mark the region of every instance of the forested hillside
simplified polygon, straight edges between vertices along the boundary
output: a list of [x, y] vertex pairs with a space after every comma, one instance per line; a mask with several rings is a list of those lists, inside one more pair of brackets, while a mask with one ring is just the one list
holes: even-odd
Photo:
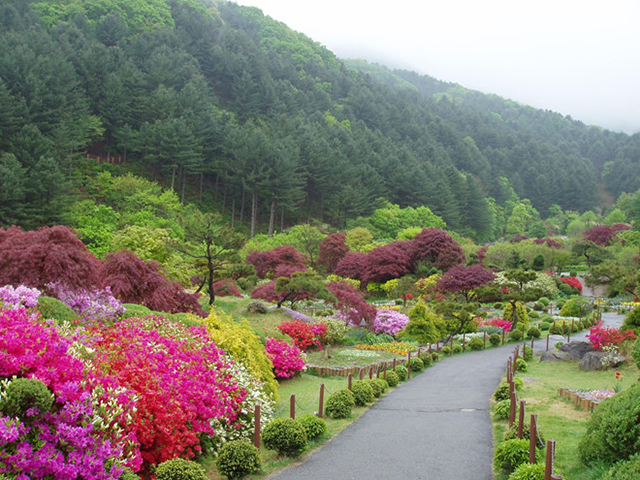
[[218, 0], [94, 0], [0, 1], [0, 226], [16, 224], [26, 228], [69, 222], [71, 205], [78, 200], [95, 197], [96, 174], [106, 169], [115, 175], [130, 171], [173, 189], [182, 202], [196, 202], [206, 210], [216, 210], [249, 233], [271, 233], [300, 222], [315, 221], [341, 227], [390, 203], [404, 207], [426, 206], [444, 219], [448, 228], [483, 242], [507, 235], [507, 220], [518, 205], [545, 218], [567, 209], [583, 212], [640, 187], [640, 135], [629, 136], [586, 125], [555, 113], [542, 111], [409, 72], [389, 70], [362, 62], [343, 63], [329, 50], [257, 10]]

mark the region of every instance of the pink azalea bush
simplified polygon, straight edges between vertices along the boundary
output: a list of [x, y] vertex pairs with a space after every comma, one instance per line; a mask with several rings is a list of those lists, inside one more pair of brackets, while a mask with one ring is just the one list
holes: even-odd
[[480, 322], [479, 327], [488, 326], [492, 326], [500, 328], [506, 333], [510, 330], [512, 325], [510, 321], [497, 317], [485, 319]]
[[286, 342], [285, 340], [268, 337], [266, 340], [266, 346], [265, 350], [268, 357], [272, 362], [276, 378], [290, 378], [305, 368], [305, 362], [304, 355], [299, 348]]
[[0, 288], [0, 303], [3, 304], [5, 309], [11, 309], [15, 310], [21, 307], [29, 308], [33, 308], [37, 305], [38, 299], [41, 293], [37, 288], [30, 288], [23, 285], [14, 288], [12, 285], [7, 285]]
[[379, 309], [373, 323], [373, 330], [377, 333], [383, 333], [391, 335], [395, 337], [399, 331], [404, 329], [409, 322], [409, 317], [406, 315], [394, 310], [388, 309]]
[[621, 331], [621, 329], [613, 327], [604, 327], [601, 322], [600, 323], [590, 328], [589, 332], [586, 336], [589, 340], [594, 349], [601, 351], [606, 347], [611, 346], [618, 346], [626, 340], [631, 340], [637, 337], [632, 330]]
[[58, 282], [48, 284], [48, 287], [52, 294], [72, 309], [81, 318], [86, 321], [91, 320], [115, 320], [119, 314], [125, 313], [125, 309], [120, 302], [111, 293], [110, 286], [103, 289], [94, 288], [90, 290], [80, 288], [73, 289]]

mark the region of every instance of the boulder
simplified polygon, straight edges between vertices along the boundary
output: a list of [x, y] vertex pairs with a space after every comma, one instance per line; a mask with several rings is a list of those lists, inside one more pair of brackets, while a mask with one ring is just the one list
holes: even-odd
[[570, 354], [562, 351], [558, 349], [554, 349], [554, 350], [546, 352], [540, 357], [540, 362], [551, 361], [571, 361], [573, 360]]
[[595, 351], [589, 342], [581, 341], [571, 341], [573, 342], [566, 343], [560, 346], [558, 349], [569, 354], [573, 360], [579, 360], [583, 358], [585, 354], [589, 352]]
[[614, 368], [620, 365], [626, 361], [625, 357], [619, 354], [614, 354], [607, 352], [592, 351], [585, 354], [580, 363], [580, 369], [585, 371], [598, 370], [605, 370], [609, 368]]

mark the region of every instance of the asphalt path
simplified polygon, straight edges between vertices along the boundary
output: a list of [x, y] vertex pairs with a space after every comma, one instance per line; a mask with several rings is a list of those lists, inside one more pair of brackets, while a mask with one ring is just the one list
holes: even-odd
[[[337, 435], [324, 446], [303, 458], [300, 462], [268, 478], [276, 480], [306, 479], [323, 480], [417, 479], [426, 480], [492, 480], [493, 439], [490, 412], [490, 400], [506, 369], [507, 362], [514, 349], [512, 345], [445, 358], [381, 398], [359, 419]], [[613, 314], [603, 314], [603, 324], [618, 327], [624, 317]], [[534, 351], [546, 350], [546, 337], [535, 342]], [[558, 341], [567, 340], [560, 336], [550, 336], [550, 349]], [[584, 340], [584, 333], [574, 335], [571, 340]]]

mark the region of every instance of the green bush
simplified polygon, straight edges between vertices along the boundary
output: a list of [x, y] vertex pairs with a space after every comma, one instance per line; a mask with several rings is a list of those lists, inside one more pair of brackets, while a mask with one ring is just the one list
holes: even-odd
[[[508, 440], [517, 438], [518, 430], [518, 424], [514, 423], [504, 434], [503, 440]], [[539, 448], [544, 448], [546, 444], [544, 437], [539, 429], [537, 433], [536, 446]], [[523, 438], [530, 441], [530, 429], [529, 424], [524, 423], [523, 428]]]
[[376, 379], [374, 378], [372, 379], [366, 379], [365, 382], [371, 387], [373, 394], [375, 398], [380, 398], [383, 392], [382, 387], [380, 383], [375, 381]]
[[441, 347], [440, 352], [442, 355], [447, 356], [451, 353], [451, 347], [450, 349], [449, 345], [443, 345], [445, 346]]
[[522, 372], [526, 372], [528, 368], [528, 364], [527, 363], [522, 357], [518, 357], [516, 361], [516, 370]]
[[560, 310], [560, 315], [566, 317], [582, 317], [591, 311], [592, 307], [589, 298], [579, 296], [571, 298], [564, 304]]
[[427, 351], [428, 352], [422, 352], [419, 357], [422, 361], [424, 366], [424, 368], [428, 368], [433, 362], [432, 354]]
[[524, 381], [519, 377], [514, 377], [514, 383], [516, 392], [517, 391], [521, 390], [521, 389], [524, 385]]
[[462, 345], [457, 343], [454, 343], [452, 349], [453, 353], [456, 354], [462, 353], [463, 349]]
[[[380, 388], [380, 396], [386, 392], [389, 387], [389, 385], [387, 381], [382, 378], [374, 378], [373, 380], [372, 378], [372, 383], [378, 385]], [[376, 393], [374, 389], [374, 391], [374, 396]]]
[[204, 468], [196, 462], [180, 458], [176, 458], [160, 463], [156, 469], [156, 480], [206, 480], [206, 472]]
[[539, 326], [540, 331], [548, 331], [551, 325], [550, 323], [545, 322], [541, 322]]
[[398, 385], [400, 381], [397, 374], [392, 370], [388, 370], [386, 374], [386, 380], [389, 386], [389, 387], [393, 388], [397, 386]]
[[[501, 442], [495, 449], [494, 464], [496, 470], [502, 470], [509, 473], [514, 471], [520, 465], [529, 461], [529, 441], [522, 439], [512, 439]], [[539, 452], [536, 450], [536, 457], [539, 457]]]
[[503, 304], [499, 302], [496, 302], [494, 305], [494, 309], [499, 310], [501, 310], [503, 308]]
[[327, 326], [327, 331], [325, 337], [325, 343], [332, 345], [340, 345], [345, 343], [347, 339], [347, 334], [351, 328], [343, 321], [339, 319], [329, 318], [323, 318], [321, 322]]
[[[140, 480], [140, 477], [129, 468], [125, 467], [124, 467], [123, 471], [118, 478], [118, 480]], [[1, 480], [3, 478], [1, 477], [0, 477]]]
[[419, 373], [423, 371], [425, 367], [423, 362], [420, 358], [416, 356], [411, 358], [411, 371], [414, 373]]
[[261, 459], [259, 451], [248, 439], [241, 439], [239, 440], [234, 440], [224, 443], [220, 449], [216, 461], [216, 467], [221, 474], [226, 476], [230, 479], [240, 478], [246, 475], [258, 472], [261, 467]]
[[363, 380], [357, 380], [352, 383], [352, 391], [354, 398], [356, 406], [364, 406], [374, 401], [375, 397], [371, 386]]
[[121, 304], [125, 308], [125, 312], [120, 315], [120, 318], [127, 319], [125, 318], [139, 317], [143, 317], [151, 315], [152, 311], [147, 307], [143, 305], [129, 303]]
[[545, 476], [545, 469], [546, 467], [544, 463], [537, 463], [531, 464], [527, 462], [520, 465], [514, 470], [508, 478], [508, 480], [544, 480]]
[[510, 400], [510, 394], [509, 383], [503, 380], [498, 386], [494, 392], [493, 397], [497, 402], [504, 400]]
[[539, 318], [539, 316], [540, 316], [538, 312], [534, 310], [534, 311], [529, 312], [529, 317], [535, 319]]
[[587, 424], [587, 430], [579, 445], [579, 452], [582, 460], [586, 465], [590, 465], [597, 461], [603, 461], [611, 463], [626, 459], [633, 454], [640, 453], [640, 403], [637, 399], [640, 395], [640, 383], [635, 383], [628, 388], [605, 400], [595, 408]]
[[43, 319], [54, 319], [61, 322], [66, 321], [70, 322], [79, 318], [73, 310], [61, 301], [56, 298], [44, 296], [39, 296], [36, 310], [39, 311]]
[[517, 342], [521, 341], [523, 337], [523, 332], [519, 329], [514, 329], [509, 332], [509, 337], [512, 341]]
[[621, 327], [621, 331], [629, 330], [633, 330], [636, 335], [640, 335], [640, 307], [636, 307], [627, 315]]
[[497, 402], [494, 408], [494, 415], [499, 419], [508, 419], [510, 414], [510, 400], [502, 400]]
[[526, 361], [530, 361], [532, 360], [534, 355], [534, 351], [532, 347], [528, 345], [525, 345], [524, 348], [524, 358]]
[[302, 425], [305, 430], [308, 440], [313, 439], [323, 435], [327, 432], [327, 429], [325, 420], [314, 415], [310, 414], [306, 414], [296, 418], [297, 421]]
[[598, 480], [636, 480], [640, 478], [640, 454], [634, 454], [627, 460], [616, 463], [612, 468], [601, 476]]
[[297, 457], [307, 448], [307, 435], [303, 426], [295, 420], [290, 418], [280, 418], [274, 420], [267, 424], [262, 433], [263, 442], [265, 447], [276, 452], [280, 455], [291, 457]]
[[527, 331], [527, 336], [530, 338], [535, 338], [537, 339], [541, 337], [541, 330], [538, 328], [534, 326], [531, 326]]
[[635, 340], [634, 345], [632, 351], [632, 356], [635, 362], [636, 366], [640, 369], [640, 336], [639, 338]]
[[432, 354], [431, 352], [433, 363], [434, 363], [438, 362], [440, 359], [440, 353], [436, 351], [432, 351]]
[[27, 410], [33, 408], [37, 409], [38, 417], [50, 412], [54, 402], [54, 396], [45, 384], [40, 379], [17, 378], [9, 383], [6, 390], [6, 397], [3, 403], [0, 399], [0, 410], [7, 416], [21, 418], [23, 421], [36, 419], [32, 416], [28, 417], [25, 415]]
[[468, 343], [468, 348], [475, 351], [482, 350], [484, 347], [484, 340], [478, 337], [473, 337]]
[[502, 338], [500, 334], [494, 333], [489, 336], [489, 343], [492, 345], [500, 345], [502, 340]]
[[549, 298], [547, 297], [540, 297], [537, 302], [541, 303], [542, 304], [546, 307], [548, 307], [550, 304], [551, 303]]
[[[342, 389], [330, 395], [327, 400], [325, 408], [325, 414], [331, 418], [338, 419], [346, 418], [351, 414], [351, 410], [355, 407], [355, 399], [353, 393], [347, 389]], [[391, 372], [387, 372], [387, 377], [388, 377]]]
[[395, 368], [395, 372], [398, 377], [399, 382], [404, 382], [407, 380], [408, 376], [408, 372], [404, 365], [397, 365]]

